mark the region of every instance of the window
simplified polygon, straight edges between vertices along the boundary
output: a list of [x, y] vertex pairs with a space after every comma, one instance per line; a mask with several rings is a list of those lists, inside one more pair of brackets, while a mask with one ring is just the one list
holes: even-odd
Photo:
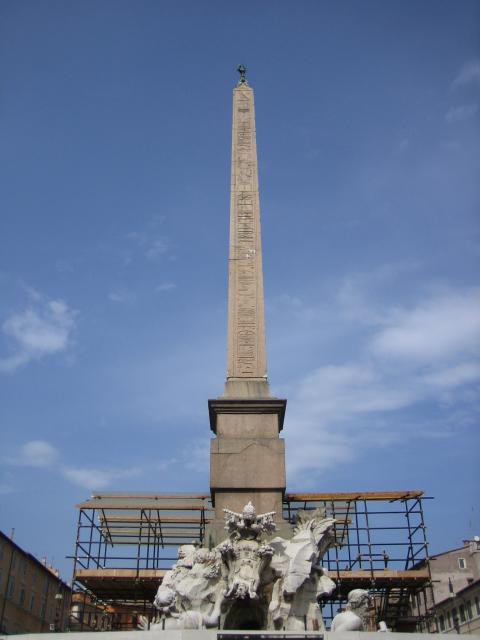
[[30, 611], [33, 611], [35, 604], [35, 596], [33, 595], [31, 595], [30, 604], [30, 608], [29, 606]]
[[471, 602], [469, 599], [466, 603], [466, 612], [467, 618], [468, 620], [472, 619], [472, 609]]
[[23, 585], [22, 585], [20, 590], [19, 601], [19, 605], [22, 606], [24, 605], [25, 601], [25, 589]]
[[464, 623], [466, 619], [465, 616], [465, 608], [464, 604], [460, 604], [459, 609], [460, 616], [460, 620], [463, 624]]
[[12, 554], [11, 568], [12, 572], [15, 568], [16, 566], [16, 554], [14, 550]]
[[467, 568], [466, 562], [465, 558], [461, 557], [459, 557], [458, 560], [458, 565], [459, 569], [463, 570]]
[[444, 616], [443, 614], [439, 616], [439, 620], [440, 630], [443, 631], [445, 630], [445, 621]]
[[451, 628], [452, 624], [451, 617], [451, 615], [450, 611], [447, 611], [447, 628]]
[[9, 584], [8, 582], [7, 598], [12, 598], [14, 593], [15, 587], [15, 581], [13, 577], [10, 577]]
[[478, 596], [475, 596], [475, 602], [476, 614], [479, 615], [480, 615], [480, 600]]

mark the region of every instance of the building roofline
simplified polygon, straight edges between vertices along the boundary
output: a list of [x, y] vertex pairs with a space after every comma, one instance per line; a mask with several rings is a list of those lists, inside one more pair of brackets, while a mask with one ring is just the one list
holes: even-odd
[[480, 586], [480, 578], [471, 582], [454, 593], [448, 596], [442, 600], [435, 602], [435, 607], [443, 605], [449, 601], [454, 601], [456, 598], [461, 597], [465, 593], [473, 588]]
[[15, 550], [19, 552], [31, 560], [39, 566], [42, 570], [47, 572], [52, 578], [56, 580], [69, 590], [72, 591], [72, 587], [67, 583], [59, 576], [56, 576], [46, 565], [33, 555], [26, 551], [7, 535], [2, 531], [0, 529], [0, 537], [6, 540], [9, 544], [13, 546]]
[[434, 559], [434, 558], [450, 554], [459, 551], [468, 551], [468, 546], [464, 545], [463, 546], [455, 548], [445, 551], [437, 553], [435, 553], [430, 555], [430, 560]]
[[[455, 552], [464, 551], [469, 552], [468, 546], [467, 546], [470, 541], [466, 541], [465, 540], [466, 544], [460, 547], [444, 551], [437, 553], [433, 553], [429, 555], [428, 560], [430, 561], [434, 560], [439, 557], [447, 555]], [[416, 569], [422, 566], [426, 563], [427, 559], [422, 559], [411, 567], [412, 569]]]

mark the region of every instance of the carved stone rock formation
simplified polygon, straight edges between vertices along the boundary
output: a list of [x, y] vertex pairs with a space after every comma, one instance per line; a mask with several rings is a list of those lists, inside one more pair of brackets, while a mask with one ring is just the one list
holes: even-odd
[[179, 548], [177, 562], [165, 576], [154, 600], [159, 615], [150, 628], [181, 629], [194, 629], [220, 626], [225, 629], [255, 629], [320, 630], [324, 629], [319, 603], [322, 596], [333, 592], [335, 585], [321, 565], [321, 558], [334, 541], [332, 530], [335, 520], [325, 517], [324, 511], [301, 512], [292, 538], [271, 537], [275, 530], [274, 512], [257, 515], [251, 502], [239, 513], [225, 509], [225, 528], [230, 536], [213, 549], [197, 548], [193, 545], [184, 545]]

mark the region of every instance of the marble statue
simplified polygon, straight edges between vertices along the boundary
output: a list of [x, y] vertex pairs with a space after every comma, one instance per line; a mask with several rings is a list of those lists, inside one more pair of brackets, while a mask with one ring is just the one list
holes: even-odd
[[[154, 629], [199, 629], [217, 626], [220, 613], [220, 607], [226, 584], [222, 581], [221, 556], [216, 550], [210, 550], [192, 545], [181, 545], [178, 551], [178, 558], [171, 570], [166, 573], [154, 599], [154, 604], [159, 614], [149, 628]], [[145, 628], [145, 620], [141, 619], [140, 628]]]
[[[179, 546], [177, 562], [167, 573], [158, 589], [154, 602], [158, 614], [150, 629], [201, 629], [222, 626], [226, 628], [253, 628], [299, 630], [324, 630], [319, 602], [324, 595], [331, 594], [336, 586], [321, 565], [322, 557], [334, 542], [333, 528], [335, 520], [326, 517], [323, 510], [299, 512], [293, 536], [289, 541], [279, 536], [272, 538], [275, 531], [274, 512], [258, 514], [250, 501], [240, 514], [225, 508], [225, 527], [229, 537], [213, 549], [199, 548], [194, 545]], [[148, 626], [146, 619], [141, 619], [139, 626], [144, 629]]]
[[324, 630], [319, 602], [324, 595], [330, 595], [336, 586], [320, 563], [322, 557], [334, 542], [333, 531], [335, 520], [331, 518], [326, 518], [323, 509], [312, 512], [299, 511], [293, 538], [287, 541], [277, 537], [270, 543], [276, 552], [271, 563], [277, 579], [274, 584], [269, 609], [270, 627], [275, 629], [298, 630]]
[[253, 600], [258, 598], [257, 592], [263, 572], [270, 562], [273, 554], [273, 548], [262, 541], [265, 535], [272, 533], [276, 528], [273, 520], [274, 512], [257, 515], [254, 507], [250, 501], [244, 508], [241, 514], [224, 508], [226, 523], [225, 529], [229, 532], [229, 540], [224, 542], [218, 547], [228, 574], [225, 598], [235, 598], [244, 599], [248, 597]]
[[348, 595], [345, 611], [337, 614], [332, 621], [331, 631], [335, 632], [346, 631], [361, 631], [365, 630], [367, 614], [371, 606], [371, 601], [368, 590], [360, 589], [353, 589]]
[[232, 511], [228, 509], [224, 509], [226, 523], [225, 528], [228, 532], [232, 540], [246, 539], [251, 540], [255, 540], [265, 534], [270, 534], [274, 532], [276, 527], [274, 521], [275, 512], [270, 512], [258, 515], [251, 501], [245, 505], [241, 514]]

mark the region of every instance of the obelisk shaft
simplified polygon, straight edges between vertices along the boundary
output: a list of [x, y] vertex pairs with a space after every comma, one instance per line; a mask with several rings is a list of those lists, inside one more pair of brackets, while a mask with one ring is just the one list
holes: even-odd
[[[264, 300], [263, 285], [260, 215], [254, 103], [253, 90], [245, 83], [240, 83], [233, 92], [232, 158], [230, 222], [229, 273], [227, 395], [246, 395], [241, 391], [249, 387], [257, 390], [254, 395], [268, 395], [265, 341]], [[246, 385], [247, 381], [254, 384]]]

